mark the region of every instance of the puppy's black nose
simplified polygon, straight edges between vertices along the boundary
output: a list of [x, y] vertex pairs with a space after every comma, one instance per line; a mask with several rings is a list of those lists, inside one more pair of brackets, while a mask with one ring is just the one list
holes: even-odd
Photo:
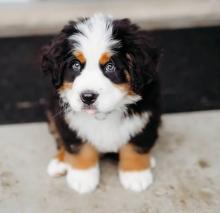
[[83, 92], [82, 92], [80, 96], [81, 99], [83, 103], [88, 104], [86, 105], [90, 105], [93, 104], [96, 100], [98, 96], [98, 95], [97, 93], [93, 91], [88, 90]]

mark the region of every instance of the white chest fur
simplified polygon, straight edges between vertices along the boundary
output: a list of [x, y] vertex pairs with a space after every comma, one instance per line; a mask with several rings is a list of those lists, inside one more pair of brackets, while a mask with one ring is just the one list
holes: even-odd
[[122, 113], [118, 111], [109, 114], [104, 120], [98, 120], [92, 115], [82, 112], [78, 113], [74, 113], [70, 112], [66, 114], [66, 119], [69, 123], [69, 127], [77, 132], [78, 136], [79, 136], [86, 141], [92, 144], [101, 152], [117, 152], [120, 147], [125, 143], [129, 142], [130, 138], [141, 131], [147, 123], [149, 119], [149, 113], [145, 112], [140, 115], [135, 115], [128, 117], [122, 118]]

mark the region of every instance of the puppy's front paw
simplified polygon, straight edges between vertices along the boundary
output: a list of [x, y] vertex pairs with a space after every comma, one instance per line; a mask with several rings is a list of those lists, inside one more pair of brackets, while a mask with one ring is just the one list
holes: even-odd
[[59, 159], [54, 159], [52, 160], [51, 160], [48, 166], [47, 171], [48, 175], [52, 177], [57, 177], [63, 175], [65, 175], [67, 171], [68, 167], [68, 165], [63, 162], [58, 160]]
[[147, 189], [149, 185], [153, 182], [153, 176], [150, 169], [146, 170], [136, 172], [136, 171], [134, 172], [130, 171], [132, 172], [119, 171], [119, 175], [120, 181], [124, 188], [127, 189], [137, 192], [143, 191], [143, 190]]
[[73, 189], [82, 194], [85, 193], [91, 192], [91, 191], [95, 190], [99, 182], [100, 174], [100, 173], [98, 165], [95, 166], [95, 167], [88, 169], [81, 169], [69, 168], [68, 170], [67, 177], [66, 175], [68, 185]]

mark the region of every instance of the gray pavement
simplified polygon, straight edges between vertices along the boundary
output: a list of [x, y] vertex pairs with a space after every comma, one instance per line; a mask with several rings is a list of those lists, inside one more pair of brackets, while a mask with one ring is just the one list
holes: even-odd
[[204, 112], [187, 113], [164, 115], [159, 140], [153, 151], [153, 154], [158, 164], [154, 170], [155, 180], [153, 184], [146, 192], [140, 193], [136, 193], [127, 191], [122, 188], [117, 177], [117, 166], [109, 161], [102, 162], [102, 174], [101, 183], [98, 189], [93, 193], [85, 195], [80, 195], [68, 188], [64, 178], [51, 179], [46, 173], [46, 168], [49, 161], [55, 153], [55, 144], [53, 139], [48, 130], [46, 123], [39, 123], [12, 125], [0, 126], [0, 213], [37, 213], [41, 212], [52, 213], [82, 213], [93, 212], [101, 213], [105, 212], [110, 213], [116, 212], [137, 213], [170, 213], [175, 212], [216, 213], [220, 212], [220, 169], [219, 165], [220, 155], [220, 111], [208, 111]]

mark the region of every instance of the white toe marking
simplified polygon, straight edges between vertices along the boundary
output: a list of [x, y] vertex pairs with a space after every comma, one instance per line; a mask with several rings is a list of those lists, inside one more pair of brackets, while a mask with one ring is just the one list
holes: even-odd
[[69, 168], [68, 170], [67, 177], [66, 175], [68, 185], [73, 189], [82, 194], [85, 193], [87, 193], [93, 191], [97, 186], [99, 182], [100, 173], [98, 164], [94, 167], [89, 169], [84, 170], [82, 169]]
[[154, 157], [151, 157], [150, 160], [151, 168], [155, 168], [156, 166], [156, 161]]
[[52, 177], [57, 177], [63, 175], [65, 175], [66, 171], [67, 173], [68, 165], [62, 162], [57, 159], [52, 159], [54, 160], [51, 160], [48, 166], [47, 171], [48, 175]]
[[127, 189], [137, 192], [143, 191], [143, 190], [147, 189], [149, 185], [153, 182], [153, 176], [149, 168], [148, 170], [146, 170], [135, 172], [129, 172], [119, 171], [119, 175], [120, 181], [124, 188]]

